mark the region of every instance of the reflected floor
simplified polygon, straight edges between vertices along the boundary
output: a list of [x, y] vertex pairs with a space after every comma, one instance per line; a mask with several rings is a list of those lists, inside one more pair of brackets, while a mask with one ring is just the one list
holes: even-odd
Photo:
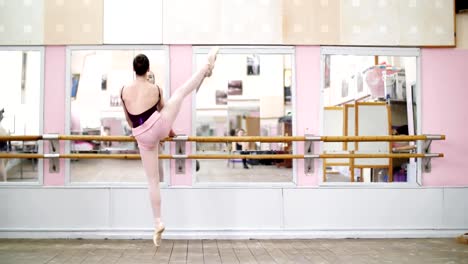
[[248, 165], [249, 169], [244, 169], [241, 160], [227, 163], [229, 162], [226, 160], [199, 160], [200, 166], [200, 170], [196, 173], [198, 182], [291, 182], [293, 173], [292, 168], [277, 167], [276, 165]]
[[[196, 174], [197, 182], [291, 182], [293, 173], [291, 168], [278, 167], [275, 165], [248, 165], [250, 169], [244, 169], [241, 160], [234, 161], [220, 160], [199, 160], [200, 169]], [[104, 159], [100, 160], [83, 159], [70, 161], [70, 174], [72, 182], [125, 182], [146, 183], [146, 177], [140, 160], [120, 160]], [[8, 170], [8, 182], [36, 182], [38, 177], [37, 160], [22, 160], [22, 162], [17, 164]], [[168, 161], [163, 162], [168, 163]]]
[[[7, 164], [7, 182], [38, 182], [38, 176], [37, 159], [20, 159], [22, 160], [14, 159], [16, 160], [11, 160], [7, 161], [11, 164]], [[4, 179], [0, 176], [0, 181]]]
[[70, 173], [72, 182], [139, 182], [146, 183], [146, 177], [140, 160], [129, 160], [107, 159], [98, 160], [86, 159], [82, 159], [78, 160], [73, 160], [71, 163]]

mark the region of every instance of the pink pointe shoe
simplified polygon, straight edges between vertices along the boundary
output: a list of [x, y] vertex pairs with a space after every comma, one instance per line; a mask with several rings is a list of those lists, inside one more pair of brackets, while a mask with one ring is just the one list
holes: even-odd
[[164, 232], [165, 228], [164, 224], [161, 223], [158, 228], [154, 231], [153, 238], [153, 242], [156, 247], [159, 247], [161, 245], [162, 237], [162, 233]]
[[205, 75], [206, 77], [210, 77], [212, 74], [212, 73], [217, 56], [218, 50], [219, 52], [219, 47], [213, 47], [208, 54], [208, 63], [207, 61], [208, 68]]

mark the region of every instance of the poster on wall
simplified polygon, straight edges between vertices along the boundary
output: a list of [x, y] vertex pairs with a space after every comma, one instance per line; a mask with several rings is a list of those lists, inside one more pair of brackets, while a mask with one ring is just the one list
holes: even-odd
[[328, 55], [326, 56], [325, 57], [325, 72], [324, 88], [329, 88], [330, 86], [330, 73], [331, 57], [332, 56]]
[[260, 59], [258, 55], [249, 55], [251, 56], [247, 56], [247, 74], [248, 76], [253, 75], [253, 76], [258, 75], [260, 75]]
[[72, 74], [71, 83], [72, 81], [71, 88], [71, 97], [72, 99], [76, 99], [77, 94], [78, 90], [79, 82], [80, 78], [80, 74]]
[[227, 105], [227, 93], [225, 91], [221, 90], [216, 90], [216, 105]]
[[358, 93], [362, 93], [364, 90], [363, 78], [361, 73], [359, 71], [356, 76], [357, 90]]
[[243, 90], [242, 81], [243, 80], [230, 80], [232, 81], [228, 81], [228, 95], [242, 95]]
[[292, 95], [291, 93], [292, 77], [292, 73], [291, 69], [285, 69], [284, 72], [284, 103], [287, 104], [291, 104]]
[[101, 90], [103, 91], [107, 90], [107, 74], [103, 74], [101, 78]]
[[344, 79], [342, 81], [341, 97], [345, 98], [346, 97], [349, 95], [349, 85], [348, 80]]

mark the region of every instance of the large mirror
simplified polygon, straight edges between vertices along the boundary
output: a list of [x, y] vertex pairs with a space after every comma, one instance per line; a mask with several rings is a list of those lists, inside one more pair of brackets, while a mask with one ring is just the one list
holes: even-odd
[[[272, 50], [264, 49], [248, 49], [222, 48], [217, 58], [216, 67], [212, 77], [206, 80], [196, 95], [195, 104], [194, 132], [198, 136], [293, 136], [293, 109], [292, 105], [293, 73], [293, 50], [288, 48]], [[291, 182], [293, 178], [292, 160], [228, 159], [230, 160], [196, 160], [196, 182]], [[293, 154], [293, 144], [287, 143], [234, 142], [236, 143], [196, 143], [196, 153], [213, 154], [248, 154], [252, 155], [267, 154]], [[195, 50], [196, 67], [201, 67], [207, 58], [204, 49]]]
[[[122, 106], [120, 95], [121, 88], [134, 80], [133, 61], [134, 57], [141, 53], [146, 55], [150, 61], [150, 71], [155, 75], [155, 82], [164, 92], [165, 97], [169, 96], [168, 85], [168, 52], [166, 48], [138, 49], [116, 47], [112, 49], [82, 49], [78, 47], [70, 49], [69, 95], [70, 105], [70, 134], [75, 135], [131, 136], [131, 130], [126, 121]], [[70, 181], [75, 182], [105, 182], [147, 182], [140, 160], [94, 159], [70, 160]], [[138, 153], [136, 142], [109, 142], [95, 141], [72, 141], [69, 147], [71, 153], [100, 153], [111, 154]], [[160, 166], [162, 167], [160, 181], [164, 180], [163, 176], [168, 176], [168, 161], [161, 161]], [[164, 152], [168, 152], [167, 146]]]
[[[415, 135], [419, 131], [417, 119], [418, 87], [418, 52], [401, 54], [398, 50], [372, 54], [372, 49], [368, 49], [369, 55], [356, 55], [356, 51], [350, 48], [347, 54], [343, 54], [340, 48], [338, 54], [333, 54], [335, 50], [327, 49], [322, 53], [323, 71], [323, 99], [323, 135], [334, 136], [371, 136], [394, 135]], [[412, 159], [323, 159], [323, 182], [365, 182], [369, 183], [382, 182], [415, 182], [417, 170], [416, 161]], [[323, 143], [322, 148], [323, 152], [329, 154], [368, 154], [415, 153], [418, 145], [414, 142], [363, 142], [357, 143]]]
[[[42, 62], [43, 50], [13, 50], [0, 50], [0, 79], [2, 83], [0, 90], [0, 135], [40, 135], [42, 132], [41, 124], [42, 120], [42, 108], [41, 110], [43, 77], [42, 70]], [[41, 160], [33, 159], [0, 159], [0, 182], [37, 182], [40, 176]], [[38, 141], [9, 141], [7, 142], [0, 142], [0, 152], [21, 153], [40, 153], [42, 148]]]

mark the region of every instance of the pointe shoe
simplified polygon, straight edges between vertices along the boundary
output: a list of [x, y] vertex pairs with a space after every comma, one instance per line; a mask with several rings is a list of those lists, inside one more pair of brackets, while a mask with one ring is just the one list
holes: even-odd
[[153, 236], [153, 242], [156, 247], [158, 247], [161, 245], [162, 235], [163, 231], [164, 233], [165, 228], [164, 224], [161, 223], [158, 228], [158, 229], [155, 230]]
[[205, 75], [206, 77], [210, 77], [212, 74], [212, 73], [217, 56], [218, 50], [219, 52], [219, 47], [213, 47], [208, 54], [208, 61], [207, 63], [208, 67], [207, 71]]

